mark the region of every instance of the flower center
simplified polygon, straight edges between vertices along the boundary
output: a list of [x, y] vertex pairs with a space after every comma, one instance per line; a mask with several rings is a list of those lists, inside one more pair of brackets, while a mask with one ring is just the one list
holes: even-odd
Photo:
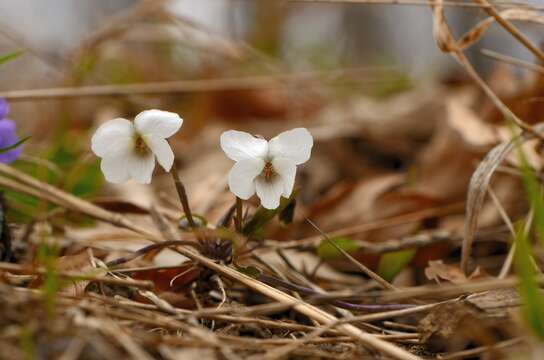
[[266, 181], [271, 181], [274, 177], [276, 174], [273, 167], [271, 162], [266, 162], [262, 172], [262, 175]]
[[136, 135], [135, 139], [134, 140], [134, 149], [137, 155], [143, 156], [146, 155], [149, 151], [149, 149], [143, 138], [139, 135]]

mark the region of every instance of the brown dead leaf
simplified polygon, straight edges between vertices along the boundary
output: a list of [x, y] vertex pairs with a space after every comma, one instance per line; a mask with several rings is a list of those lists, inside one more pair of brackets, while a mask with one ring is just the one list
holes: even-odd
[[449, 122], [447, 125], [438, 128], [432, 140], [427, 147], [423, 150], [421, 155], [417, 162], [418, 168], [418, 179], [415, 189], [430, 196], [434, 196], [443, 200], [456, 201], [460, 201], [465, 199], [467, 187], [473, 172], [473, 163], [481, 158], [480, 151], [477, 151], [465, 141], [463, 133], [459, 131], [459, 127], [452, 127]]
[[418, 329], [421, 334], [421, 341], [435, 351], [458, 351], [463, 350], [470, 344], [476, 344], [480, 346], [485, 346], [493, 344], [502, 339], [511, 336], [507, 333], [513, 328], [505, 327], [504, 319], [499, 322], [487, 317], [476, 308], [461, 302], [454, 302], [437, 306], [424, 318], [419, 322]]
[[155, 290], [159, 293], [166, 291], [172, 291], [179, 290], [187, 286], [199, 276], [200, 270], [191, 263], [187, 263], [175, 268], [161, 269], [154, 269], [136, 272], [132, 275], [134, 279], [143, 280], [149, 280], [153, 282], [155, 286]]
[[463, 100], [458, 97], [452, 97], [447, 102], [447, 119], [449, 126], [460, 134], [462, 139], [467, 143], [474, 146], [485, 146], [493, 144], [497, 141], [497, 137], [492, 126], [485, 123], [480, 118]]
[[356, 223], [375, 220], [379, 215], [376, 215], [376, 200], [385, 193], [399, 186], [405, 182], [405, 175], [393, 173], [379, 176], [359, 182], [355, 187], [346, 190], [351, 190], [350, 194], [343, 193], [343, 199], [338, 205], [324, 213], [319, 218], [320, 226], [326, 229]]
[[427, 268], [425, 269], [425, 273], [426, 277], [430, 280], [434, 280], [440, 284], [440, 280], [445, 280], [455, 284], [461, 284], [471, 280], [477, 278], [483, 277], [482, 271], [479, 267], [468, 277], [464, 274], [458, 266], [452, 265], [444, 264], [442, 260], [438, 260], [434, 261], [429, 261]]
[[506, 317], [510, 308], [521, 306], [521, 301], [518, 292], [515, 288], [506, 288], [504, 289], [498, 289], [470, 295], [464, 300], [467, 302], [481, 310], [496, 317]]

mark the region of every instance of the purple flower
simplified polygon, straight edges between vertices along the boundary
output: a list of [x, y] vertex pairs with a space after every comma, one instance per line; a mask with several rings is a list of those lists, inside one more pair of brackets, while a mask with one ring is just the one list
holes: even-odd
[[[16, 125], [14, 121], [7, 119], [0, 119], [0, 149], [2, 149], [13, 145], [19, 141], [19, 138], [16, 133]], [[17, 148], [4, 152], [0, 152], [0, 163], [8, 164], [16, 160], [20, 155], [22, 150], [22, 146], [18, 146]], [[2, 108], [0, 104], [0, 113]]]
[[0, 98], [0, 120], [5, 118], [9, 112], [10, 111], [10, 107], [8, 102], [3, 98]]

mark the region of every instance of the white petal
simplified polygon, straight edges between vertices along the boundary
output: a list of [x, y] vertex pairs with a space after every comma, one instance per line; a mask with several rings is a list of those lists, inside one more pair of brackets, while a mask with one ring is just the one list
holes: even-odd
[[230, 190], [238, 197], [245, 200], [249, 199], [255, 192], [255, 179], [263, 170], [265, 163], [263, 160], [256, 158], [247, 159], [236, 162], [229, 173], [228, 182]]
[[127, 167], [127, 157], [121, 156], [119, 157], [106, 157], [101, 160], [100, 166], [103, 173], [107, 181], [113, 183], [121, 183], [125, 182], [130, 179], [129, 173]]
[[291, 195], [294, 186], [296, 171], [296, 165], [294, 161], [290, 159], [286, 158], [273, 158], [272, 164], [274, 171], [281, 177], [283, 184], [283, 191], [282, 195], [287, 198]]
[[220, 140], [221, 147], [227, 156], [231, 159], [235, 161], [252, 158], [264, 158], [268, 151], [268, 144], [266, 140], [255, 137], [248, 133], [234, 130], [230, 130], [222, 133]]
[[117, 119], [111, 120], [101, 125], [92, 137], [91, 144], [92, 151], [99, 157], [116, 157], [128, 154], [131, 149], [133, 143], [134, 127], [130, 121], [118, 117]]
[[262, 207], [269, 209], [276, 209], [280, 204], [280, 199], [282, 194], [284, 190], [284, 185], [281, 176], [275, 176], [271, 181], [267, 181], [261, 177], [256, 179], [256, 190], [257, 194], [261, 201]]
[[153, 136], [163, 138], [167, 138], [173, 135], [181, 128], [183, 121], [178, 114], [171, 112], [156, 110], [147, 110], [138, 114], [135, 118], [135, 126], [137, 131], [142, 135]]
[[136, 181], [143, 184], [147, 184], [150, 183], [155, 165], [155, 156], [151, 153], [149, 153], [144, 156], [133, 154], [127, 158], [127, 163], [128, 171], [131, 177]]
[[269, 154], [272, 158], [279, 157], [284, 157], [292, 159], [295, 163], [297, 165], [301, 164], [309, 160], [313, 143], [313, 137], [307, 129], [303, 128], [297, 128], [282, 133], [269, 141]]
[[151, 150], [153, 152], [159, 163], [164, 169], [166, 172], [170, 171], [174, 161], [174, 155], [172, 150], [169, 144], [165, 139], [151, 136], [145, 138], [146, 143]]

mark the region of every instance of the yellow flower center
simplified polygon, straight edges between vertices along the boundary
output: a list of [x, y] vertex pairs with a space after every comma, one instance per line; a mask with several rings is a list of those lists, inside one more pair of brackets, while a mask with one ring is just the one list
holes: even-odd
[[273, 167], [271, 162], [266, 162], [262, 172], [262, 175], [266, 181], [271, 181], [274, 177], [276, 174]]
[[136, 135], [134, 141], [134, 149], [137, 155], [143, 156], [146, 155], [149, 151], [149, 149], [145, 141], [140, 135]]

